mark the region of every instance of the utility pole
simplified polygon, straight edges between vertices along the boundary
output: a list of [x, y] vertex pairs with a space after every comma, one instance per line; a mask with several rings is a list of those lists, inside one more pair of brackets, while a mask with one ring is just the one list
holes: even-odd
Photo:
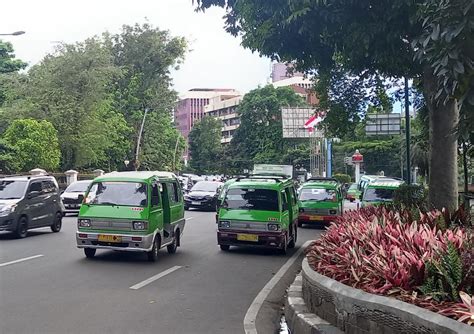
[[407, 170], [406, 177], [408, 186], [409, 185], [411, 184], [411, 162], [410, 155], [411, 157], [410, 150], [410, 124], [409, 103], [409, 98], [408, 79], [405, 75], [405, 113], [406, 125], [405, 123], [406, 129], [406, 162]]
[[140, 145], [142, 134], [144, 127], [146, 116], [148, 112], [148, 108], [145, 108], [145, 110], [141, 125], [140, 130], [138, 135], [136, 151], [135, 156], [135, 160], [134, 164], [135, 172], [138, 168], [138, 158], [140, 149]]

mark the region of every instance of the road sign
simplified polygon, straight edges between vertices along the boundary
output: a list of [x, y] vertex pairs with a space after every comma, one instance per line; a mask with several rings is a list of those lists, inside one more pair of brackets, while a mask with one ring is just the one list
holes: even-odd
[[323, 138], [324, 136], [323, 131], [315, 129], [311, 132], [305, 127], [305, 123], [316, 114], [317, 110], [311, 108], [307, 108], [290, 107], [281, 109], [282, 121], [283, 138]]
[[348, 165], [353, 165], [352, 158], [353, 157], [344, 157], [344, 163]]
[[365, 128], [366, 132], [366, 135], [396, 135], [400, 134], [401, 124], [401, 115], [398, 113], [391, 113], [387, 114], [367, 114], [366, 119], [366, 124]]

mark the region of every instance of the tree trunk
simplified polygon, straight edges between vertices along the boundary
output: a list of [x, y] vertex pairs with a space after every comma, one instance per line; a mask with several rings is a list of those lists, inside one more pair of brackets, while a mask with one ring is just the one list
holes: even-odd
[[442, 103], [436, 104], [433, 100], [437, 90], [437, 81], [430, 68], [426, 68], [424, 72], [424, 96], [429, 111], [430, 163], [429, 188], [429, 201], [431, 206], [438, 209], [447, 208], [451, 211], [457, 208], [458, 202], [458, 177], [457, 154], [457, 144], [456, 135], [454, 131], [458, 121], [459, 115], [459, 111], [455, 100], [451, 100], [445, 104]]

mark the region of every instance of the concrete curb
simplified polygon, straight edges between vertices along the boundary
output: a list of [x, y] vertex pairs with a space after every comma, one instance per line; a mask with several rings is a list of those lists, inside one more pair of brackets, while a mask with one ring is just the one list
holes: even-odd
[[309, 311], [314, 313], [326, 320], [331, 324], [348, 333], [386, 333], [393, 334], [405, 333], [474, 334], [473, 328], [454, 320], [408, 303], [403, 302], [393, 298], [375, 295], [351, 287], [319, 274], [312, 269], [305, 258], [302, 264], [302, 294]]
[[342, 334], [343, 332], [338, 329], [314, 314], [310, 313], [306, 306], [303, 298], [302, 283], [302, 277], [300, 273], [296, 277], [294, 282], [290, 286], [287, 291], [287, 296], [285, 299], [285, 303], [284, 312], [286, 321], [291, 333], [298, 334]]

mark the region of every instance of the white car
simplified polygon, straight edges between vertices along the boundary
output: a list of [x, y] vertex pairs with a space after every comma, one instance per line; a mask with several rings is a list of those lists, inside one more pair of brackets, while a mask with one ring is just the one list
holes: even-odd
[[61, 199], [65, 209], [64, 213], [66, 214], [69, 213], [78, 214], [81, 206], [82, 201], [89, 185], [91, 184], [92, 180], [80, 180], [82, 181], [77, 181], [69, 185], [61, 195]]

